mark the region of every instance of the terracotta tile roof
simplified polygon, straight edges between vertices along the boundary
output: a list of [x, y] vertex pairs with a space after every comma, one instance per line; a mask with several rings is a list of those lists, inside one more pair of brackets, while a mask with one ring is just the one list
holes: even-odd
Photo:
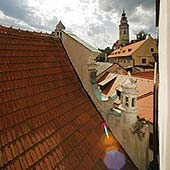
[[132, 73], [133, 78], [134, 77], [137, 77], [147, 79], [153, 80], [154, 78], [154, 71], [148, 71], [144, 72], [136, 72]]
[[101, 124], [103, 121], [85, 92], [80, 82], [73, 69], [60, 41], [52, 38], [45, 34], [17, 30], [0, 26], [0, 31], [0, 169], [7, 170], [33, 169], [42, 170], [62, 169], [69, 170], [88, 170], [92, 169], [96, 170], [105, 169], [104, 165], [101, 159], [104, 152], [104, 148], [99, 140], [104, 133]]
[[109, 72], [107, 70], [103, 75], [103, 76], [98, 79], [97, 82], [98, 83], [102, 82], [104, 79], [105, 81], [105, 79], [109, 74]]
[[130, 56], [142, 45], [143, 45], [144, 42], [147, 41], [147, 40], [148, 39], [137, 42], [134, 43], [123, 47], [115, 50], [108, 56], [108, 58], [117, 57]]
[[147, 96], [139, 100], [137, 100], [137, 105], [139, 109], [139, 114], [138, 112], [139, 117], [144, 118], [146, 119], [144, 120], [147, 120], [153, 123], [153, 94], [148, 96]]

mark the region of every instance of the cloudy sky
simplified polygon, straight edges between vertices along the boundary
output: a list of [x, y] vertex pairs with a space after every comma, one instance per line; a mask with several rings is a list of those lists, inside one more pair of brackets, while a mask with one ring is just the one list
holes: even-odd
[[151, 33], [155, 37], [157, 33], [155, 26], [155, 3], [154, 5], [155, 0], [0, 0], [0, 24], [29, 30], [42, 31], [51, 33], [55, 28], [56, 24], [61, 20], [65, 26], [67, 30], [72, 32], [77, 35], [81, 38], [97, 48], [104, 48], [113, 44], [118, 38], [118, 27], [120, 20], [121, 15], [123, 8], [126, 11], [130, 27], [130, 35], [131, 39], [135, 38], [135, 34], [142, 30], [143, 30], [147, 33]]

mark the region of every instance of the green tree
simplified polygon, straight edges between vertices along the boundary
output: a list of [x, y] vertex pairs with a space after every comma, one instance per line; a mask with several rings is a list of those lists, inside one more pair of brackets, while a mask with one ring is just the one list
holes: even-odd
[[112, 51], [113, 50], [109, 47], [104, 48], [106, 49], [97, 49], [103, 53], [107, 54], [108, 56]]
[[146, 39], [147, 33], [143, 32], [145, 31], [141, 31], [137, 34], [136, 35], [136, 39], [139, 41]]

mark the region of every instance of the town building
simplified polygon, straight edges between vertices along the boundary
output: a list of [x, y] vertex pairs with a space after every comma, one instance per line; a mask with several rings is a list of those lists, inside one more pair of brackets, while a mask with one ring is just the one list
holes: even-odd
[[150, 36], [152, 35], [147, 35], [149, 36], [145, 39], [141, 41], [136, 42], [117, 49], [112, 52], [108, 57], [109, 62], [113, 63], [117, 63], [121, 65], [123, 67], [127, 69], [131, 68], [131, 71], [135, 72], [136, 71], [149, 71], [153, 70], [154, 64], [154, 60], [153, 53], [157, 53], [157, 46], [156, 41]]

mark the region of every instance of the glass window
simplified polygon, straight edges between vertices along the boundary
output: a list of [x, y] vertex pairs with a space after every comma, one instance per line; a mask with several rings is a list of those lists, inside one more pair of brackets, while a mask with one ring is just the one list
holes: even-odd
[[126, 95], [125, 101], [125, 105], [128, 106], [128, 97]]
[[135, 107], [135, 98], [132, 98], [132, 107]]
[[151, 52], [154, 52], [154, 48], [151, 48]]
[[146, 64], [146, 58], [142, 58], [142, 64]]

